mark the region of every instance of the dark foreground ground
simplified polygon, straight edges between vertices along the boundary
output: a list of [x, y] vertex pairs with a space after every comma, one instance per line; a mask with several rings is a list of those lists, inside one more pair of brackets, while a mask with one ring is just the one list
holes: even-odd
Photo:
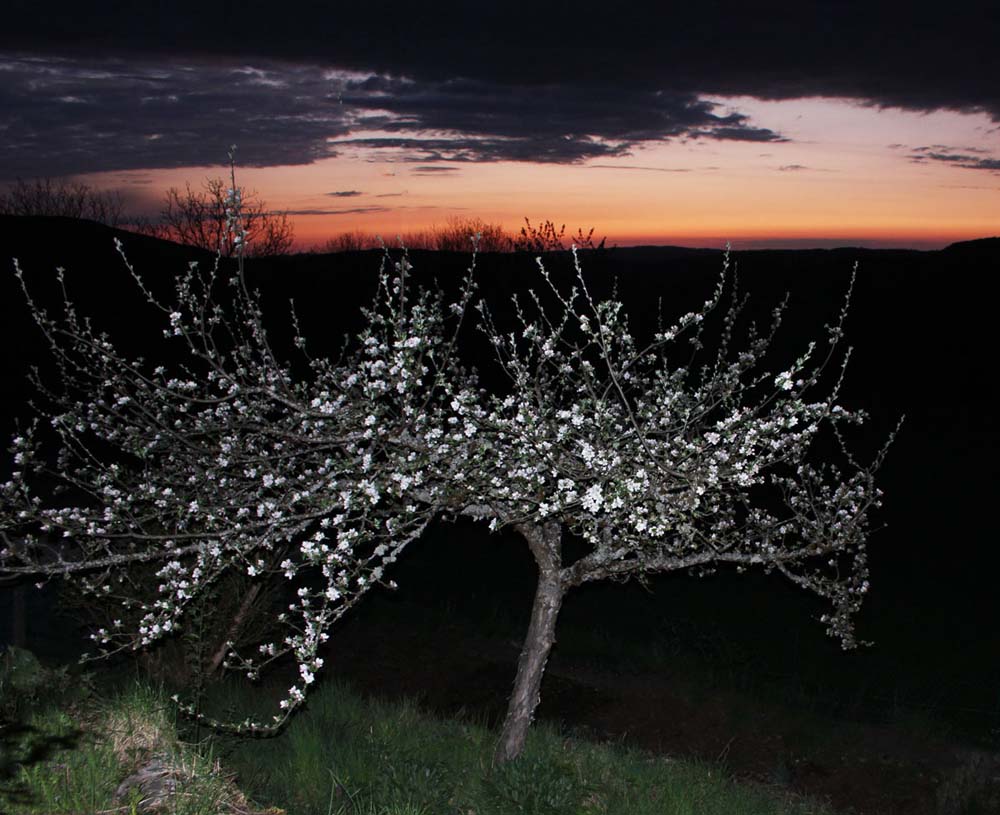
[[[932, 723], [878, 724], [844, 720], [726, 688], [686, 661], [684, 669], [651, 671], [625, 665], [617, 666], [557, 647], [545, 676], [538, 718], [560, 724], [570, 736], [623, 742], [663, 754], [717, 762], [732, 775], [824, 799], [843, 812], [861, 815], [952, 815], [1000, 812], [1000, 753], [970, 746], [968, 740], [936, 734]], [[478, 633], [475, 627], [459, 619], [443, 623], [439, 614], [407, 604], [387, 605], [347, 622], [332, 641], [329, 670], [364, 694], [389, 698], [416, 697], [424, 708], [445, 716], [464, 716], [498, 725], [514, 678], [519, 643], [513, 639]]]
[[[858, 621], [860, 637], [874, 641], [872, 647], [844, 653], [814, 618], [824, 609], [816, 599], [774, 576], [719, 574], [709, 579], [676, 574], [651, 580], [647, 588], [634, 584], [585, 587], [569, 594], [559, 620], [556, 645], [545, 675], [538, 718], [558, 725], [569, 736], [634, 745], [665, 755], [707, 760], [737, 778], [823, 799], [847, 815], [995, 815], [1000, 812], [1000, 719], [996, 699], [997, 678], [980, 657], [983, 630], [957, 626], [945, 615], [935, 632], [932, 617], [910, 609], [910, 627], [898, 623], [904, 611], [875, 591]], [[525, 549], [514, 537], [479, 535], [473, 525], [446, 525], [433, 529], [396, 568], [397, 592], [372, 592], [333, 628], [320, 678], [341, 678], [364, 696], [414, 699], [428, 712], [498, 726], [502, 720], [530, 610], [534, 567]], [[68, 660], [88, 647], [72, 622], [73, 606], [58, 614], [54, 582], [40, 593], [28, 586], [25, 645], [45, 659]], [[283, 690], [299, 678], [277, 666], [262, 677], [266, 684]], [[0, 620], [4, 615], [8, 591], [0, 591]]]

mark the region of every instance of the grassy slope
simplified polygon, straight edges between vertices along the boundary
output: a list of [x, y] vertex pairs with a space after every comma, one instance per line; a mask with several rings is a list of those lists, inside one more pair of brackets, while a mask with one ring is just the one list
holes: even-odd
[[[120, 781], [155, 754], [167, 755], [182, 794], [172, 797], [167, 811], [192, 815], [225, 812], [251, 813], [255, 807], [240, 793], [292, 815], [341, 813], [503, 815], [507, 813], [614, 813], [672, 815], [826, 815], [830, 811], [809, 801], [780, 799], [774, 790], [736, 785], [716, 766], [658, 757], [636, 750], [577, 742], [549, 726], [535, 727], [522, 759], [499, 769], [489, 767], [495, 733], [475, 723], [430, 718], [408, 702], [364, 701], [334, 681], [317, 688], [306, 708], [279, 737], [267, 740], [203, 739], [198, 748], [179, 740], [165, 690], [143, 682], [102, 677], [103, 690], [61, 707], [21, 709], [17, 717], [27, 728], [17, 728], [9, 716], [4, 732], [0, 808], [15, 813], [98, 812], [139, 803], [137, 794], [123, 803], [113, 798]], [[218, 686], [205, 703], [207, 710], [270, 713], [273, 700], [243, 682]]]

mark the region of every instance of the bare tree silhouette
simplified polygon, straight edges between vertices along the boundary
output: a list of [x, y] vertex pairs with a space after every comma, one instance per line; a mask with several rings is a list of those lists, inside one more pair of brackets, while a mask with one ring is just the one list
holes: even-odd
[[70, 183], [64, 180], [56, 182], [49, 178], [37, 179], [30, 183], [19, 178], [6, 193], [0, 194], [0, 214], [20, 216], [60, 216], [93, 220], [114, 228], [124, 224], [123, 202], [118, 192], [99, 192], [82, 183]]
[[[165, 239], [215, 252], [221, 251], [224, 257], [234, 256], [236, 248], [224, 241], [227, 219], [226, 202], [229, 188], [223, 178], [206, 179], [204, 192], [195, 192], [188, 183], [183, 193], [176, 188], [169, 188], [159, 224], [141, 225], [139, 231]], [[285, 213], [270, 212], [263, 201], [251, 200], [257, 195], [240, 187], [235, 190], [241, 201], [241, 210], [247, 241], [245, 256], [271, 256], [285, 254], [290, 250], [294, 237], [294, 230]]]

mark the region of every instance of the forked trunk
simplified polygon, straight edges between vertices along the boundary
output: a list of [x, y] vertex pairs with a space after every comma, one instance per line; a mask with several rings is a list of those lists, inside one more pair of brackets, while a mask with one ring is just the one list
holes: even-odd
[[541, 684], [547, 660], [555, 640], [555, 627], [565, 592], [565, 587], [560, 577], [559, 546], [560, 535], [558, 527], [549, 524], [543, 529], [536, 527], [521, 531], [528, 540], [539, 566], [539, 575], [529, 627], [519, 659], [514, 686], [493, 760], [494, 765], [498, 765], [517, 758], [523, 750], [529, 728], [540, 700]]

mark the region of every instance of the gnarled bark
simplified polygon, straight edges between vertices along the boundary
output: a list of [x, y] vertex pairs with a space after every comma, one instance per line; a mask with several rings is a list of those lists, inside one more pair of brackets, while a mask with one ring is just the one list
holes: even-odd
[[558, 524], [550, 523], [543, 526], [527, 525], [518, 526], [518, 530], [526, 539], [539, 567], [539, 575], [529, 627], [519, 659], [516, 678], [498, 743], [493, 758], [493, 764], [498, 765], [517, 758], [521, 753], [540, 698], [541, 683], [548, 657], [555, 642], [555, 626], [567, 586], [563, 582], [561, 574], [561, 531]]

